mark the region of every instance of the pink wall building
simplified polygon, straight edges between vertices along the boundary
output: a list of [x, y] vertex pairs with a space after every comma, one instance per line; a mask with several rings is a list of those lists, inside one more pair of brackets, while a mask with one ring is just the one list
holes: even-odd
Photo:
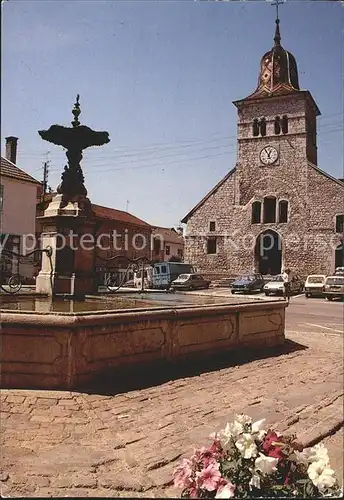
[[1, 281], [5, 282], [9, 275], [18, 273], [25, 278], [33, 277], [33, 257], [28, 259], [21, 258], [18, 265], [18, 259], [10, 257], [4, 250], [10, 250], [21, 253], [27, 253], [33, 246], [35, 231], [36, 211], [37, 191], [41, 183], [16, 166], [17, 137], [8, 137], [6, 140], [6, 157], [1, 157], [0, 182], [0, 225], [1, 251], [0, 263]]

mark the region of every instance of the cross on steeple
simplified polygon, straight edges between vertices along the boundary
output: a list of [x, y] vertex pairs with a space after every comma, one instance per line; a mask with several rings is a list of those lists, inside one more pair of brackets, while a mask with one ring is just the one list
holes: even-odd
[[280, 46], [280, 42], [281, 38], [280, 34], [279, 25], [278, 7], [281, 4], [285, 2], [282, 0], [275, 0], [270, 4], [276, 6], [276, 27], [275, 34], [274, 38], [275, 46]]
[[284, 3], [284, 0], [275, 0], [275, 1], [271, 3], [271, 5], [276, 6], [276, 19], [279, 20], [278, 9], [278, 7], [279, 5]]

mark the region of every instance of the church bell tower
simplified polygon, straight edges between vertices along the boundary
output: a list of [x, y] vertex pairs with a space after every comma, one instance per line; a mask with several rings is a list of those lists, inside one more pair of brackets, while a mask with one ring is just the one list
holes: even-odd
[[316, 119], [320, 112], [310, 92], [300, 88], [296, 59], [292, 54], [283, 48], [281, 44], [280, 21], [277, 16], [274, 39], [274, 44], [271, 50], [265, 53], [261, 59], [257, 87], [255, 91], [246, 98], [232, 102], [238, 108], [238, 158], [237, 165], [240, 182], [240, 190], [239, 203], [244, 204], [249, 201], [252, 190], [249, 186], [263, 176], [268, 179], [274, 176], [286, 179], [291, 173], [295, 179], [301, 179], [306, 170], [307, 161], [317, 166]]

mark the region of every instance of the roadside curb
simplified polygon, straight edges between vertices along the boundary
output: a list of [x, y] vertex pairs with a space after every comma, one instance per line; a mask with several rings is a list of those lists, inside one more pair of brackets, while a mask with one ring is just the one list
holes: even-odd
[[339, 416], [337, 415], [332, 415], [327, 418], [323, 420], [311, 428], [298, 438], [298, 442], [305, 448], [311, 447], [319, 443], [324, 439], [329, 436], [334, 434], [342, 428], [344, 424], [344, 419], [343, 415]]

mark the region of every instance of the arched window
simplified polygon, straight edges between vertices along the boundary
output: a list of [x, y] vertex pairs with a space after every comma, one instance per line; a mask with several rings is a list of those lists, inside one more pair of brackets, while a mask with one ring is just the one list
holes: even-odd
[[282, 118], [282, 130], [283, 134], [287, 134], [288, 132], [288, 118], [285, 114]]
[[288, 220], [288, 201], [283, 200], [279, 202], [279, 223], [286, 223]]
[[252, 224], [256, 224], [261, 222], [261, 203], [260, 201], [256, 201], [252, 203], [252, 211], [251, 222]]
[[266, 223], [275, 223], [276, 221], [276, 198], [274, 197], [265, 197], [264, 199], [263, 212], [263, 222]]
[[280, 134], [281, 133], [281, 129], [280, 118], [278, 115], [275, 119], [274, 126], [274, 131], [276, 135]]
[[266, 122], [265, 118], [262, 118], [260, 121], [260, 130], [261, 136], [266, 136]]
[[254, 119], [253, 122], [253, 136], [258, 136], [259, 134], [259, 126], [258, 119]]

